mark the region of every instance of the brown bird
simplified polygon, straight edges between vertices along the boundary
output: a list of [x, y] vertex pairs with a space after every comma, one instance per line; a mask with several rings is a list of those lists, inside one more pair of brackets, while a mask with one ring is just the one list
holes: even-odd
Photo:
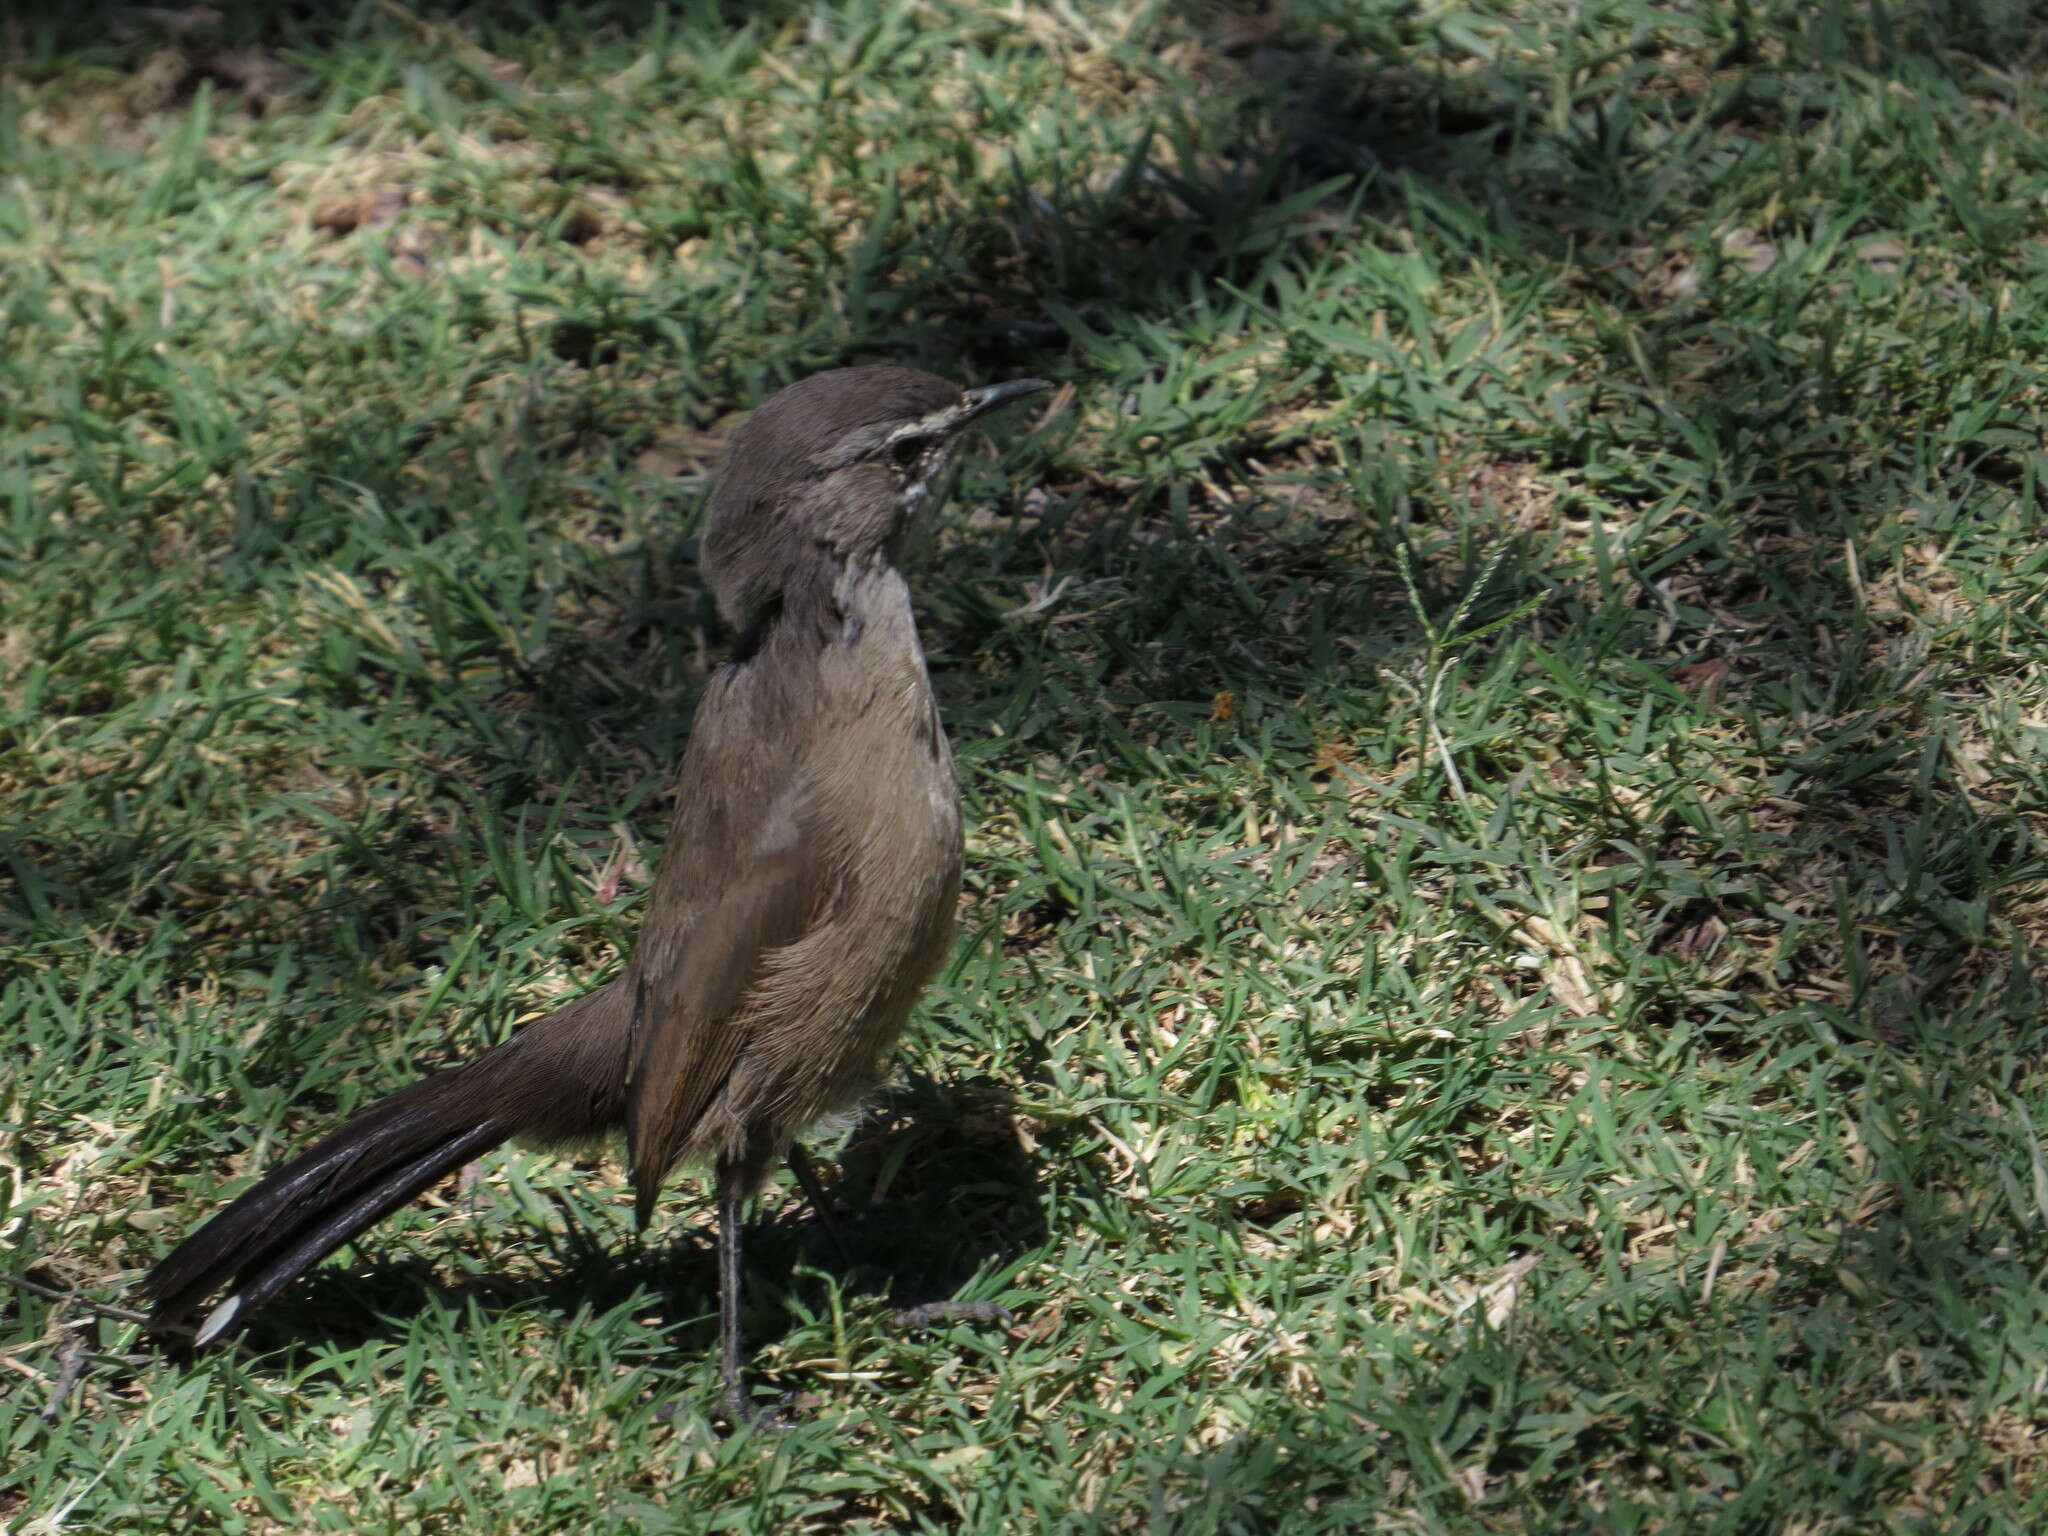
[[793, 1138], [805, 1125], [858, 1103], [948, 945], [963, 856], [956, 782], [899, 565], [909, 534], [931, 507], [961, 431], [996, 407], [1049, 386], [1032, 378], [968, 391], [921, 371], [868, 366], [819, 374], [776, 393], [735, 434], [702, 541], [703, 568], [737, 646], [708, 683], [679, 772], [678, 805], [635, 952], [621, 975], [466, 1064], [428, 1077], [374, 1105], [265, 1178], [163, 1258], [143, 1283], [158, 1326], [175, 1325], [219, 1289], [229, 1292], [196, 1329], [199, 1345], [225, 1335], [323, 1257], [491, 1146], [512, 1137], [541, 1144], [580, 1143], [623, 1126], [642, 1226], [668, 1173], [686, 1160], [712, 1163], [718, 1201], [722, 1367], [728, 1412], [742, 1415], [738, 1313], [741, 1210], [786, 1153], [815, 1204], [820, 1193]]

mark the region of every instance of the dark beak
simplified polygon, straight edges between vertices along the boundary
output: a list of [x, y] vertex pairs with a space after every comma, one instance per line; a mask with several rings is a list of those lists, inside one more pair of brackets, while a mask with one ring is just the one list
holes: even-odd
[[980, 387], [966, 391], [963, 398], [966, 409], [961, 421], [963, 426], [1012, 401], [1053, 388], [1049, 381], [1026, 378]]

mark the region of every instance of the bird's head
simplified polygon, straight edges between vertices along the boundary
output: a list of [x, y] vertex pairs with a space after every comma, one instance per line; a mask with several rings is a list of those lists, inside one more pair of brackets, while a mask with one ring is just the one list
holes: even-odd
[[893, 560], [919, 519], [933, 510], [950, 461], [965, 428], [1005, 403], [1050, 387], [1045, 381], [1027, 378], [968, 390], [935, 375], [897, 367], [871, 366], [828, 371], [805, 379], [774, 394], [734, 433], [724, 472], [710, 502], [701, 555], [722, 615], [736, 629], [746, 631], [776, 596], [792, 564], [821, 550], [839, 558], [877, 554]]

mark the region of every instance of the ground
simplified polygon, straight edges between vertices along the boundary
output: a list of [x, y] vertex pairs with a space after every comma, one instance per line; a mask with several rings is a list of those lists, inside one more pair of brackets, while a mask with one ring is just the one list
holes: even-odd
[[[1069, 4], [237, 3], [124, 10], [30, 1], [0, 17], [0, 1038], [1, 1529], [10, 1532], [2026, 1532], [2048, 1519], [2048, 1081], [2039, 1054], [2048, 760], [2041, 510], [2048, 319], [2048, 53], [2034, 8], [2015, 4]], [[1061, 384], [970, 458], [915, 580], [971, 827], [960, 939], [869, 1119], [820, 1149], [858, 1254], [849, 1270], [786, 1187], [761, 1212], [748, 1324], [761, 1400], [787, 1399], [781, 1432], [717, 1434], [710, 1212], [686, 1179], [643, 1241], [615, 1158], [497, 1153], [300, 1284], [233, 1351], [165, 1353], [131, 1319], [133, 1278], [227, 1193], [347, 1110], [607, 977], [630, 945], [692, 704], [722, 645], [691, 542], [729, 427], [778, 385], [826, 366], [878, 360]], [[889, 1305], [954, 1294], [1008, 1305], [1015, 1328], [891, 1329]]]

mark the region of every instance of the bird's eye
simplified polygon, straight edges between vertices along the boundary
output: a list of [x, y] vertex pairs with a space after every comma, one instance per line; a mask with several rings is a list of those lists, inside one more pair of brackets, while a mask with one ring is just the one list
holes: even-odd
[[889, 445], [888, 452], [893, 463], [901, 470], [908, 472], [915, 468], [924, 455], [925, 445], [922, 440], [911, 436], [897, 440]]

